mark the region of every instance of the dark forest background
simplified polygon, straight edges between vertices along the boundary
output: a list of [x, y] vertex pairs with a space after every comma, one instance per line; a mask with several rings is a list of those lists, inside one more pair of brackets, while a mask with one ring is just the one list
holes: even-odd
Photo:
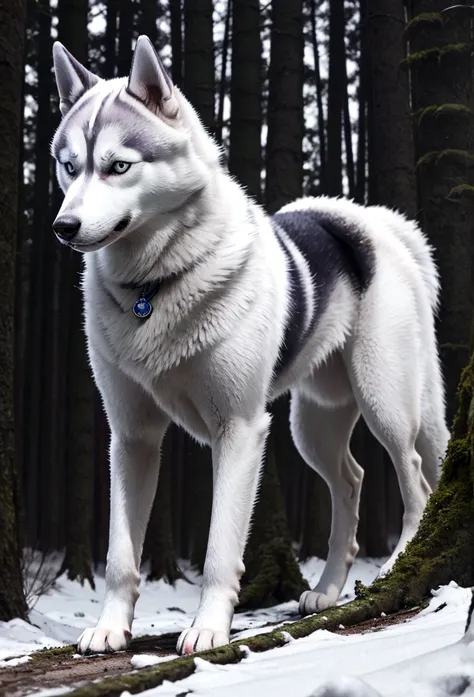
[[[79, 281], [82, 257], [58, 244], [50, 228], [62, 198], [55, 181], [49, 145], [60, 118], [52, 68], [52, 42], [57, 38], [83, 63], [104, 78], [128, 75], [135, 38], [143, 32], [150, 37], [173, 77], [222, 146], [229, 169], [269, 212], [301, 194], [346, 195], [361, 203], [389, 205], [417, 218], [435, 247], [444, 285], [438, 332], [447, 387], [449, 420], [456, 406], [456, 384], [468, 359], [473, 301], [473, 167], [474, 159], [473, 16], [468, 1], [450, 9], [447, 0], [169, 0], [11, 0], [14, 31], [0, 40], [0, 50], [16, 58], [0, 77], [5, 96], [0, 107], [0, 133], [8, 147], [1, 164], [0, 255], [4, 249], [4, 278], [15, 279], [14, 290], [0, 290], [0, 357], [11, 369], [0, 380], [0, 454], [0, 522], [10, 543], [0, 550], [0, 562], [7, 564], [14, 551], [14, 510], [19, 514], [19, 545], [45, 552], [65, 550], [62, 570], [72, 578], [93, 583], [93, 568], [105, 561], [108, 535], [108, 428], [86, 359]], [[294, 597], [302, 582], [294, 563], [293, 549], [299, 559], [327, 555], [331, 503], [325, 483], [301, 461], [289, 438], [286, 398], [272, 406], [274, 417], [261, 493], [248, 553], [243, 604], [250, 606]], [[150, 578], [176, 579], [180, 573], [176, 559], [187, 558], [202, 568], [210, 516], [212, 477], [210, 451], [197, 445], [180, 429], [172, 427], [166, 436], [160, 480], [145, 545], [144, 558]], [[365, 470], [358, 538], [362, 556], [385, 556], [400, 528], [402, 509], [396, 477], [387, 455], [361, 423], [353, 436], [353, 453]]]

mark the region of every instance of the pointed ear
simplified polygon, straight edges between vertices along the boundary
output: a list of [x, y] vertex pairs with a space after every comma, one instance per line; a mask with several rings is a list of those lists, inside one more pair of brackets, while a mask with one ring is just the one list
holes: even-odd
[[53, 61], [56, 80], [60, 101], [60, 111], [64, 117], [72, 107], [85, 92], [90, 89], [99, 82], [99, 78], [86, 69], [82, 64], [78, 62], [60, 42], [56, 41], [53, 45]]
[[175, 94], [173, 84], [154, 48], [149, 38], [142, 34], [137, 40], [134, 53], [128, 82], [127, 91], [134, 97], [144, 103], [150, 111], [169, 120], [177, 119], [179, 107]]

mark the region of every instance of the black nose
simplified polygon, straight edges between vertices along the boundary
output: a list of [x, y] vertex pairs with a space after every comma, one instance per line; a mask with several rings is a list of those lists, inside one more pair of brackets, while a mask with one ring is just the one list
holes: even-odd
[[53, 231], [61, 238], [67, 241], [71, 240], [78, 232], [81, 226], [81, 222], [76, 216], [70, 215], [64, 215], [56, 219], [53, 224]]

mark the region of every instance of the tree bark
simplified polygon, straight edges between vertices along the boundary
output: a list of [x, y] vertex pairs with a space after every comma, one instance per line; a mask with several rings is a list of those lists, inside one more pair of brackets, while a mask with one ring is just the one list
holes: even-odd
[[184, 0], [184, 93], [200, 116], [203, 124], [212, 134], [215, 129], [215, 84], [213, 30], [213, 0]]
[[345, 86], [345, 63], [346, 57], [344, 37], [345, 22], [344, 17], [344, 0], [332, 0], [330, 4], [329, 53], [328, 111], [327, 164], [328, 194], [334, 196], [341, 195], [343, 190], [342, 185], [342, 120]]
[[441, 13], [446, 7], [444, 0], [412, 0], [413, 16], [407, 28], [411, 51], [408, 61], [412, 77], [413, 99], [416, 117], [416, 132], [422, 226], [436, 250], [441, 279], [442, 292], [438, 326], [439, 343], [447, 390], [448, 419], [451, 420], [455, 411], [455, 395], [460, 373], [469, 358], [470, 324], [473, 308], [474, 239], [472, 231], [472, 201], [474, 189], [474, 94], [471, 22], [472, 14], [469, 8], [454, 9]]
[[293, 551], [284, 509], [284, 505], [276, 470], [274, 436], [270, 435], [269, 439], [265, 469], [259, 490], [258, 501], [255, 510], [251, 535], [244, 557], [246, 571], [242, 580], [242, 588], [239, 601], [239, 609], [265, 607], [299, 598], [302, 592], [309, 587], [303, 578]]
[[107, 0], [106, 9], [105, 51], [104, 77], [111, 79], [115, 76], [116, 58], [117, 25], [118, 9], [118, 5], [117, 0]]
[[368, 58], [368, 28], [366, 0], [360, 0], [360, 44], [359, 67], [358, 108], [358, 133], [357, 150], [355, 202], [365, 204], [366, 192], [367, 138], [367, 96], [369, 63]]
[[323, 106], [323, 91], [320, 70], [319, 47], [317, 36], [316, 5], [316, 0], [311, 0], [311, 35], [316, 87], [316, 95], [318, 114], [317, 118], [320, 161], [320, 171], [319, 175], [320, 193], [327, 193], [327, 167], [326, 144], [326, 130]]
[[266, 150], [266, 183], [265, 200], [267, 209], [272, 213], [286, 203], [301, 195], [303, 178], [303, 151], [302, 146], [304, 127], [303, 104], [303, 55], [304, 51], [303, 30], [302, 0], [273, 0], [272, 9], [271, 49], [269, 73], [268, 122], [268, 132]]
[[[66, 572], [71, 580], [78, 579], [82, 583], [86, 580], [94, 587], [92, 568], [92, 538], [94, 487], [94, 387], [86, 350], [86, 341], [83, 329], [83, 306], [80, 288], [80, 273], [82, 269], [82, 256], [70, 250], [62, 250], [62, 274], [63, 304], [61, 310], [65, 318], [67, 333], [63, 335], [63, 346], [67, 356], [64, 406], [66, 411], [65, 427], [66, 431], [66, 495], [67, 499], [66, 518], [66, 551], [60, 574]], [[87, 65], [87, 18], [88, 0], [59, 0], [59, 38], [79, 61]]]
[[218, 106], [217, 111], [215, 137], [218, 142], [222, 144], [224, 121], [224, 105], [227, 92], [228, 81], [227, 76], [227, 72], [228, 56], [230, 40], [230, 31], [232, 7], [232, 0], [228, 0], [225, 17], [224, 33], [221, 52], [222, 57], [221, 62], [221, 68], [219, 84]]
[[408, 71], [403, 67], [403, 62], [406, 57], [405, 20], [404, 0], [371, 0], [368, 9], [368, 38], [370, 69], [370, 82], [373, 112], [371, 137], [373, 138], [372, 159], [369, 165], [373, 170], [374, 191], [373, 196], [375, 203], [393, 207], [413, 218], [416, 213], [416, 191], [414, 175], [414, 153], [409, 92]]
[[182, 86], [183, 76], [183, 36], [181, 0], [170, 0], [169, 4], [170, 12], [171, 39], [172, 61], [172, 77], [173, 83], [179, 87]]
[[133, 52], [132, 51], [132, 40], [134, 25], [134, 17], [132, 0], [117, 0], [119, 11], [118, 46], [117, 67], [117, 71], [118, 77], [127, 77], [130, 71]]
[[144, 560], [148, 560], [150, 565], [147, 580], [152, 581], [163, 579], [174, 586], [176, 580], [183, 577], [176, 560], [172, 528], [171, 509], [171, 468], [173, 464], [172, 457], [172, 443], [171, 434], [167, 433], [163, 445], [158, 486], [151, 514], [144, 546]]
[[261, 146], [262, 111], [262, 87], [263, 83], [261, 54], [262, 50], [260, 31], [260, 0], [236, 0], [232, 6], [232, 58], [231, 81], [231, 120], [229, 158], [228, 165], [230, 171], [246, 189], [248, 194], [259, 201], [261, 192], [261, 173], [262, 169]]
[[140, 16], [139, 17], [139, 34], [146, 34], [157, 50], [158, 28], [157, 29], [158, 8], [158, 4], [157, 0], [141, 0], [139, 7]]
[[0, 103], [0, 131], [4, 140], [0, 156], [0, 185], [2, 193], [0, 200], [0, 272], [2, 280], [0, 287], [0, 531], [0, 621], [7, 621], [16, 617], [26, 619], [27, 609], [23, 588], [20, 563], [21, 555], [18, 536], [18, 514], [17, 477], [15, 455], [14, 412], [14, 334], [15, 253], [18, 218], [19, 155], [20, 151], [23, 67], [23, 54], [26, 6], [24, 0], [12, 0], [0, 6], [0, 25], [2, 29], [0, 41], [0, 83], [2, 87], [2, 99]]

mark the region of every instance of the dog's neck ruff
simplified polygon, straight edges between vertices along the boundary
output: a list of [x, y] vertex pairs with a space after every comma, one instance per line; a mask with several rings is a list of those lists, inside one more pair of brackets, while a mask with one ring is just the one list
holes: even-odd
[[161, 284], [160, 280], [147, 283], [140, 288], [140, 293], [139, 298], [133, 306], [133, 314], [140, 319], [145, 319], [149, 318], [153, 311], [153, 306], [150, 302], [158, 292]]

